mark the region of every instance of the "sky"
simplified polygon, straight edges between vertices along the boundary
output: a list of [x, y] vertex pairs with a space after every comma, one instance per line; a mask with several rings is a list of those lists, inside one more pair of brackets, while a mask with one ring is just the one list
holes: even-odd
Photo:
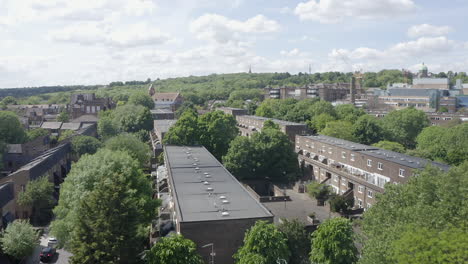
[[431, 72], [450, 71], [468, 71], [468, 28], [465, 24], [468, 0], [228, 0], [0, 0], [0, 88], [26, 87], [51, 85], [104, 84], [114, 81], [141, 80], [218, 73], [247, 72], [250, 65], [253, 72], [308, 72], [310, 67], [312, 72], [337, 71], [378, 71], [384, 69], [409, 69], [416, 72], [424, 61]]

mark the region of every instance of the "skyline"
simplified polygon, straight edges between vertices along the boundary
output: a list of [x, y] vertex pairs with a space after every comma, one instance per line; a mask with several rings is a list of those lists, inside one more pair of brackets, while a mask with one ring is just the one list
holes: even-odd
[[0, 88], [8, 88], [30, 86], [89, 84], [104, 84], [114, 81], [140, 80], [217, 73], [247, 72], [250, 64], [253, 72], [307, 72], [311, 64], [311, 72], [336, 71], [378, 71], [382, 69], [408, 69], [415, 72], [423, 61], [432, 72], [447, 71], [468, 71], [468, 40], [462, 37], [465, 32], [463, 15], [468, 8], [468, 3], [461, 0], [452, 0], [449, 4], [438, 1], [398, 0], [338, 0], [266, 1], [262, 0], [246, 1], [201, 1], [179, 0], [171, 1], [131, 0], [86, 0], [80, 1], [52, 0], [0, 0], [0, 33], [2, 37], [0, 44]]

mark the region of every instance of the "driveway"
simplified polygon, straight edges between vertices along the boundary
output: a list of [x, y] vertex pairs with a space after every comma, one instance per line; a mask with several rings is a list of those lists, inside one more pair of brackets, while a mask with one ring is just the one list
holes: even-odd
[[[47, 231], [43, 233], [45, 234], [40, 238], [40, 245], [36, 247], [35, 251], [34, 251], [33, 255], [28, 258], [25, 263], [28, 264], [35, 264], [42, 263], [39, 259], [39, 255], [42, 249], [46, 247], [47, 247], [48, 237]], [[47, 263], [63, 264], [67, 264], [69, 263], [69, 259], [72, 255], [72, 254], [62, 249], [58, 249], [56, 255], [53, 260]]]

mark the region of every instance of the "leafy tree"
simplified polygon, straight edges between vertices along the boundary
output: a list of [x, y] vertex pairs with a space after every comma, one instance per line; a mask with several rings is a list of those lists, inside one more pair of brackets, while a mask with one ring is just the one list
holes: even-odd
[[365, 144], [369, 145], [380, 141], [384, 138], [384, 134], [380, 120], [372, 116], [368, 115], [363, 115], [359, 117], [353, 126], [353, 130], [352, 133], [359, 143]]
[[27, 132], [27, 141], [31, 141], [37, 138], [49, 135], [49, 131], [45, 129], [41, 128], [36, 128], [38, 129], [32, 129], [28, 131]]
[[57, 117], [57, 121], [60, 122], [69, 122], [70, 118], [70, 116], [68, 112], [64, 110], [65, 111], [61, 111]]
[[215, 111], [204, 114], [198, 120], [198, 128], [200, 132], [200, 143], [206, 147], [214, 156], [220, 159], [227, 153], [229, 147], [229, 143], [238, 135], [239, 131], [236, 125], [237, 124], [235, 118], [231, 115], [224, 114], [222, 111]]
[[69, 138], [71, 137], [76, 133], [72, 130], [63, 130], [60, 134], [60, 135], [58, 139], [59, 142]]
[[141, 130], [149, 130], [153, 129], [153, 119], [151, 115], [150, 110], [146, 107], [139, 105], [125, 104], [127, 105], [117, 107], [116, 109], [111, 112], [112, 122], [116, 127], [119, 132], [127, 132], [131, 133], [140, 131]]
[[[141, 172], [130, 176], [119, 173], [112, 172], [102, 175], [95, 184], [94, 189], [80, 201], [76, 211], [79, 216], [73, 230], [71, 242], [71, 249], [73, 253], [71, 264], [88, 263], [139, 263], [137, 256], [142, 250], [147, 226], [151, 220], [148, 216], [155, 213], [155, 207], [144, 205], [151, 198], [151, 189], [149, 183]], [[152, 210], [146, 213], [145, 209]], [[147, 185], [142, 189], [142, 184]]]
[[278, 229], [286, 236], [287, 240], [288, 247], [291, 253], [291, 256], [288, 263], [293, 264], [302, 264], [308, 262], [308, 254], [311, 246], [309, 236], [305, 229], [305, 225], [300, 222], [296, 219], [292, 220], [283, 219], [281, 224], [278, 225]]
[[0, 111], [0, 140], [8, 144], [16, 144], [23, 143], [26, 138], [26, 134], [17, 116], [13, 112], [5, 111]]
[[118, 130], [117, 125], [114, 124], [112, 118], [108, 115], [102, 115], [99, 120], [97, 126], [97, 130], [98, 134], [101, 139], [105, 140], [109, 138], [118, 134]]
[[393, 111], [386, 115], [383, 119], [383, 126], [388, 136], [387, 140], [398, 142], [408, 148], [414, 147], [416, 142], [415, 141], [417, 136], [425, 127], [429, 126], [429, 121], [426, 115], [423, 111], [417, 110], [413, 108], [402, 109], [404, 110]]
[[351, 198], [345, 197], [341, 195], [333, 195], [331, 199], [329, 201], [330, 207], [330, 211], [339, 213], [344, 214], [353, 207], [354, 203], [354, 199], [352, 196]]
[[360, 117], [364, 116], [365, 114], [364, 110], [360, 108], [358, 108], [351, 104], [343, 104], [335, 107], [335, 111], [338, 119], [341, 120], [350, 122], [354, 124], [358, 119]]
[[429, 154], [429, 158], [434, 159], [444, 159], [447, 155], [447, 149], [445, 145], [444, 138], [447, 137], [447, 129], [439, 126], [431, 126], [423, 129], [416, 139], [417, 146], [417, 150], [421, 152], [425, 152]]
[[3, 98], [1, 102], [6, 105], [16, 105], [17, 103], [17, 101], [15, 97], [11, 96], [6, 96], [8, 97]]
[[445, 111], [445, 113], [449, 111], [448, 110], [447, 107], [443, 106], [441, 108], [440, 106], [439, 112], [440, 112], [444, 113]]
[[357, 141], [354, 135], [353, 134], [353, 126], [350, 122], [344, 121], [332, 121], [327, 123], [325, 128], [321, 131], [321, 134], [346, 140], [353, 141]]
[[196, 251], [196, 246], [194, 242], [190, 240], [185, 238], [181, 235], [177, 235], [173, 236], [167, 237], [162, 237], [151, 249], [147, 254], [147, 260], [149, 264], [202, 264], [204, 263], [202, 259]]
[[405, 149], [404, 146], [399, 143], [395, 142], [387, 141], [383, 140], [371, 145], [373, 146], [384, 149], [401, 153], [405, 153]]
[[130, 156], [136, 160], [143, 166], [148, 164], [150, 159], [151, 153], [149, 146], [145, 143], [141, 141], [136, 137], [130, 134], [121, 134], [112, 138], [111, 138], [105, 142], [105, 148], [114, 151], [120, 150], [121, 151], [126, 151]]
[[266, 258], [259, 254], [255, 253], [246, 253], [242, 258], [235, 263], [238, 264], [269, 264], [266, 262]]
[[175, 113], [174, 113], [176, 118], [180, 118], [185, 111], [190, 110], [196, 112], [196, 109], [193, 102], [189, 101], [184, 101], [181, 106], [177, 109]]
[[33, 211], [32, 216], [33, 222], [39, 224], [43, 223], [49, 219], [51, 215], [51, 211], [53, 206], [55, 202], [53, 198], [54, 186], [52, 182], [50, 182], [47, 176], [43, 176], [31, 181], [27, 184], [24, 192], [20, 192], [18, 196], [18, 205], [24, 206], [31, 207]]
[[352, 225], [348, 219], [342, 218], [335, 218], [324, 221], [312, 235], [312, 249], [310, 253], [310, 259], [313, 263], [336, 264], [341, 264], [356, 263], [358, 259], [357, 256], [357, 250], [354, 244]]
[[266, 120], [263, 124], [263, 128], [261, 129], [273, 129], [280, 130], [280, 129], [279, 125], [271, 120]]
[[81, 156], [85, 154], [93, 154], [97, 152], [97, 151], [101, 146], [101, 142], [95, 138], [90, 136], [86, 136], [80, 135], [75, 137], [71, 140], [72, 151], [73, 151], [76, 155]]
[[393, 242], [392, 247], [394, 248], [393, 257], [395, 263], [400, 264], [412, 263], [417, 264], [435, 263], [439, 264], [446, 263], [466, 263], [468, 259], [466, 252], [468, 252], [468, 234], [466, 229], [450, 227], [442, 231], [433, 230], [425, 227], [421, 227], [419, 228], [410, 228], [401, 235], [401, 238]]
[[307, 121], [308, 126], [311, 128], [317, 130], [315, 131], [320, 131], [324, 129], [326, 126], [328, 122], [334, 121], [337, 119], [331, 115], [327, 113], [322, 113], [312, 119], [313, 120]]
[[264, 179], [268, 177], [274, 180], [284, 181], [287, 180], [294, 180], [298, 174], [297, 154], [293, 150], [292, 144], [286, 135], [277, 129], [269, 128], [264, 127], [261, 132], [255, 133], [249, 138], [238, 136], [231, 143], [228, 152], [223, 158], [223, 163], [230, 172], [240, 179]]
[[[437, 168], [429, 166], [420, 171], [405, 184], [393, 185], [387, 185], [383, 194], [377, 197], [378, 202], [369, 210], [365, 213], [362, 225], [363, 235], [365, 239], [360, 264], [377, 263], [395, 263], [394, 257], [408, 242], [404, 235], [406, 231], [411, 232], [425, 228], [439, 234], [444, 231], [451, 232], [450, 228], [465, 228], [464, 224], [468, 218], [468, 194], [466, 190], [468, 183], [468, 161], [457, 167], [452, 167], [448, 172], [444, 172]], [[419, 240], [418, 233], [414, 234], [413, 240]], [[408, 250], [413, 249], [419, 245], [412, 245]], [[418, 257], [422, 257], [425, 253], [421, 251]], [[442, 255], [436, 259], [443, 259], [446, 257]], [[427, 246], [420, 244], [421, 249]], [[447, 252], [447, 257], [452, 253]]]
[[453, 127], [452, 127], [444, 138], [444, 143], [447, 149], [447, 155], [446, 160], [449, 164], [458, 165], [462, 163], [468, 159], [468, 123], [464, 123]]
[[146, 93], [138, 92], [139, 93], [134, 93], [129, 97], [128, 102], [129, 104], [140, 105], [146, 107], [150, 109], [153, 109], [155, 104], [154, 103], [153, 99], [148, 95]]
[[4, 231], [2, 231], [0, 238], [1, 245], [3, 252], [11, 256], [17, 260], [21, 260], [23, 258], [32, 254], [35, 248], [39, 243], [39, 237], [37, 233], [29, 223], [25, 220], [15, 220], [14, 222], [8, 225]]
[[165, 135], [163, 140], [164, 144], [187, 145], [193, 145], [198, 143], [200, 136], [200, 131], [198, 125], [198, 114], [193, 110], [186, 110], [177, 121], [169, 130]]
[[326, 201], [330, 196], [333, 192], [333, 191], [330, 186], [325, 184], [321, 184], [315, 181], [313, 181], [307, 185], [307, 192], [309, 196], [318, 200], [322, 201]]
[[257, 221], [255, 225], [248, 230], [246, 232], [243, 245], [233, 257], [240, 263], [248, 263], [245, 258], [252, 259], [252, 254], [257, 254], [261, 256], [265, 259], [265, 263], [276, 263], [276, 259], [289, 259], [291, 253], [289, 250], [286, 236], [281, 232], [272, 224], [265, 221]]
[[[130, 228], [139, 230], [142, 233], [138, 236], [143, 238], [146, 234], [143, 227], [148, 225], [154, 217], [155, 209], [157, 205], [157, 201], [151, 199], [152, 193], [152, 189], [149, 181], [140, 169], [140, 164], [135, 160], [126, 152], [103, 149], [92, 155], [84, 155], [73, 165], [72, 169], [61, 186], [61, 194], [58, 205], [54, 209], [54, 213], [56, 218], [51, 225], [51, 231], [58, 239], [60, 246], [70, 247], [70, 240], [79, 241], [80, 237], [76, 237], [76, 228], [83, 225], [79, 221], [83, 217], [80, 213], [82, 209], [82, 201], [86, 199], [98, 186], [106, 184], [113, 179], [126, 184], [126, 192], [130, 195], [136, 195], [139, 201], [133, 205], [138, 208], [139, 226], [130, 226], [124, 224], [118, 228]], [[105, 219], [99, 221], [119, 221], [110, 218], [128, 217], [123, 213], [110, 215]], [[94, 195], [97, 193], [104, 195], [103, 190], [98, 190]], [[100, 240], [94, 242], [97, 244], [104, 243], [104, 241]], [[92, 199], [86, 201], [90, 207]], [[99, 232], [93, 235], [98, 236]], [[121, 205], [114, 205], [117, 207]]]
[[312, 105], [309, 110], [312, 117], [318, 116], [319, 115], [323, 113], [326, 113], [332, 116], [336, 117], [336, 112], [332, 104], [329, 102], [322, 100], [318, 100], [320, 101], [315, 101]]

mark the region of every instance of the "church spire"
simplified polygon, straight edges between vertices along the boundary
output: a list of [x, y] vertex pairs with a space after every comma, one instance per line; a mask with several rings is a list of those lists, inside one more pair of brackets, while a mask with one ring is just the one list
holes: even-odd
[[252, 73], [251, 69], [251, 65], [249, 65], [249, 69], [248, 73], [251, 74]]

